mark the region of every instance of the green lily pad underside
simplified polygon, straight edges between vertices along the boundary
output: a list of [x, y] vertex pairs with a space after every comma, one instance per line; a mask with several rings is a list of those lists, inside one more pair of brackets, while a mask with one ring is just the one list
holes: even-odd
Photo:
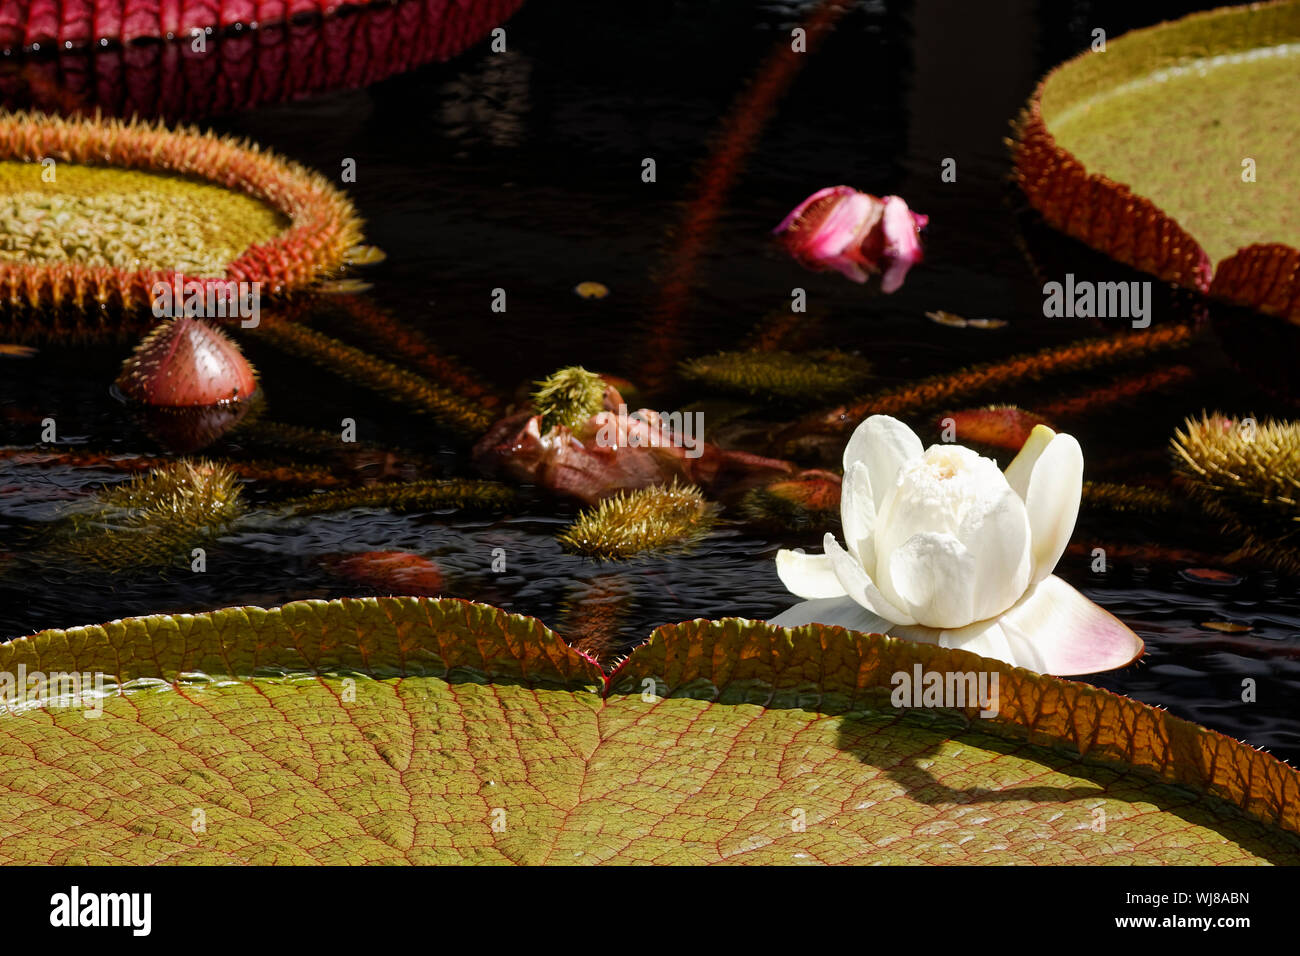
[[[1195, 237], [1214, 264], [1255, 243], [1282, 243], [1300, 249], [1300, 162], [1300, 126], [1295, 119], [1300, 96], [1300, 3], [1284, 3], [1256, 8], [1225, 9], [1134, 32], [1109, 42], [1105, 51], [1082, 56], [1052, 73], [1042, 91], [1042, 116], [1055, 140], [1090, 172], [1129, 186], [1136, 194], [1147, 197]], [[1243, 160], [1254, 160], [1255, 182], [1243, 182]]]
[[[300, 602], [270, 611], [246, 608], [47, 632], [0, 646], [0, 672], [107, 671], [118, 691], [103, 697], [103, 716], [51, 704], [0, 712], [0, 863], [986, 863], [1300, 863], [1295, 771], [1265, 755], [1125, 698], [957, 652], [816, 626], [789, 631], [750, 621], [692, 622], [661, 628], [608, 678], [537, 621], [464, 601], [398, 598]], [[999, 674], [1001, 715], [981, 720], [974, 707], [900, 710], [890, 704], [891, 675], [917, 666]]]

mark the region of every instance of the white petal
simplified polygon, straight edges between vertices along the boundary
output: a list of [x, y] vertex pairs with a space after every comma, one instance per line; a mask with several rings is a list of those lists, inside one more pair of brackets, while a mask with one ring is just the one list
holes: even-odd
[[1018, 604], [1001, 617], [957, 629], [943, 630], [915, 627], [893, 627], [889, 634], [967, 651], [1046, 674], [1077, 676], [1125, 667], [1143, 653], [1143, 641], [1124, 624], [1056, 576], [1049, 576], [1032, 589]]
[[825, 552], [830, 559], [835, 573], [848, 596], [868, 610], [897, 624], [916, 624], [914, 618], [888, 601], [881, 593], [859, 562], [836, 542], [834, 536], [828, 533], [824, 539]]
[[844, 451], [843, 465], [846, 475], [855, 462], [862, 462], [868, 469], [870, 486], [875, 504], [878, 509], [885, 494], [892, 485], [901, 465], [906, 461], [922, 454], [923, 448], [920, 440], [906, 424], [890, 416], [874, 415], [864, 420], [855, 430]]
[[[1031, 533], [1026, 508], [994, 462], [963, 446], [937, 445], [903, 466], [896, 484], [879, 509], [873, 544], [877, 558], [871, 576], [886, 598], [909, 611], [920, 623], [937, 627], [959, 627], [1003, 613], [1025, 594], [1032, 571]], [[943, 563], [929, 569], [921, 562], [920, 543], [908, 544], [916, 535], [936, 535], [924, 553]], [[958, 553], [949, 546], [946, 553], [937, 544], [954, 538], [969, 557], [959, 562], [951, 560]], [[893, 556], [907, 547], [914, 552], [899, 558], [898, 570], [912, 579], [905, 582], [895, 578]]]
[[803, 552], [783, 549], [778, 552], [776, 559], [776, 570], [783, 584], [794, 594], [805, 599], [837, 598], [846, 596], [846, 591], [840, 584], [827, 555], [808, 555]]
[[805, 601], [792, 607], [771, 619], [768, 623], [786, 627], [795, 627], [816, 623], [872, 633], [884, 633], [893, 622], [873, 614], [851, 599], [845, 597]]
[[1050, 442], [1034, 464], [1025, 500], [1031, 532], [1034, 568], [1030, 584], [1043, 580], [1051, 574], [1067, 546], [1074, 529], [1081, 501], [1083, 473], [1083, 455], [1077, 440], [1067, 434], [1058, 434]]
[[1035, 463], [1056, 435], [1052, 429], [1045, 425], [1040, 424], [1035, 427], [1017, 455], [1004, 471], [1008, 482], [1022, 500], [1026, 500], [1030, 479]]
[[862, 563], [869, 576], [874, 571], [875, 554], [872, 536], [877, 517], [867, 467], [860, 462], [856, 462], [846, 470], [841, 491], [841, 516], [844, 533], [849, 552]]
[[922, 625], [941, 628], [963, 627], [976, 619], [973, 612], [975, 596], [976, 570], [975, 558], [957, 538], [950, 534], [929, 532], [914, 535], [888, 556], [889, 577], [895, 591], [912, 617]]

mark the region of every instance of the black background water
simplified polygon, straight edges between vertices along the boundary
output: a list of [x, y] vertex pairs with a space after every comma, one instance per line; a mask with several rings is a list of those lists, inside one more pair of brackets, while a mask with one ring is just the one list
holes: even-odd
[[[549, 3], [536, 0], [507, 23], [508, 52], [494, 55], [483, 43], [463, 56], [356, 90], [206, 121], [216, 130], [245, 136], [331, 175], [355, 158], [358, 180], [347, 188], [389, 260], [365, 273], [372, 299], [507, 390], [574, 362], [633, 379], [660, 348], [655, 312], [691, 197], [738, 96], [813, 3]], [[1080, 320], [1043, 318], [1041, 282], [1069, 271], [1097, 280], [1136, 277], [1041, 229], [1007, 181], [1009, 124], [1043, 72], [1089, 45], [1098, 26], [1111, 36], [1188, 11], [1187, 3], [851, 3], [767, 117], [753, 149], [742, 154], [700, 259], [681, 327], [681, 357], [734, 347], [763, 314], [787, 304], [792, 286], [805, 287], [819, 320], [817, 344], [860, 352], [874, 364], [879, 387], [1100, 332]], [[209, 550], [208, 572], [109, 579], [39, 562], [0, 578], [0, 637], [127, 616], [368, 593], [325, 572], [321, 557], [363, 550], [410, 550], [438, 561], [451, 593], [531, 614], [562, 630], [591, 582], [627, 599], [619, 634], [631, 646], [658, 624], [699, 616], [768, 616], [792, 603], [772, 569], [778, 546], [819, 546], [820, 533], [768, 538], [731, 521], [689, 555], [632, 561], [615, 569], [562, 553], [553, 536], [575, 509], [537, 496], [520, 513], [493, 520], [367, 511], [283, 522], [257, 516]], [[1295, 580], [1253, 569], [1234, 585], [1197, 584], [1180, 574], [1190, 562], [1113, 556], [1104, 575], [1090, 570], [1090, 551], [1117, 541], [1228, 553], [1210, 521], [1192, 528], [1084, 511], [1060, 574], [1133, 627], [1148, 644], [1140, 664], [1089, 679], [1293, 759], [1300, 756], [1300, 720], [1292, 705], [1300, 685], [1300, 609]], [[1061, 421], [1083, 444], [1090, 477], [1153, 483], [1168, 477], [1167, 440], [1184, 416], [1215, 408], [1234, 414], [1291, 415], [1253, 327], [1216, 309], [1215, 331], [1162, 363], [1186, 365], [1193, 377], [1177, 387]], [[768, 230], [813, 189], [839, 183], [902, 196], [931, 218], [924, 264], [896, 296], [871, 295], [835, 274], [805, 274], [771, 245]], [[130, 452], [154, 451], [107, 391], [130, 344], [77, 349], [46, 347], [32, 359], [0, 358], [5, 444], [36, 445], [42, 417], [55, 417], [63, 442]], [[366, 391], [250, 342], [277, 419], [331, 431], [352, 416], [363, 439], [436, 454], [451, 473], [472, 473], [463, 446]], [[0, 534], [13, 550], [85, 491], [119, 474], [0, 464]], [[1030, 405], [1086, 395], [1120, 374], [1102, 371], [990, 397]], [[1003, 330], [953, 329], [924, 319], [932, 308], [1009, 321]], [[1159, 295], [1155, 324], [1188, 318], [1204, 307], [1189, 296]], [[605, 300], [580, 300], [572, 287], [588, 279], [610, 287]], [[667, 410], [699, 394], [671, 388], [652, 403]], [[1247, 624], [1246, 634], [1206, 630], [1207, 620]], [[508, 290], [508, 312], [489, 311], [494, 288]], [[491, 573], [494, 548], [506, 549], [507, 573]], [[944, 158], [957, 160], [957, 182], [940, 181]], [[1258, 681], [1258, 702], [1241, 702], [1246, 678]], [[657, 182], [641, 181], [646, 157], [656, 160]]]

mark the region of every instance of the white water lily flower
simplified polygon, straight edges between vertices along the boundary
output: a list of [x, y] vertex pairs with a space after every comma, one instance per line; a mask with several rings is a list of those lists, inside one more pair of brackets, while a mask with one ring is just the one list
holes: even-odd
[[1125, 666], [1142, 653], [1142, 641], [1119, 621], [1052, 573], [1074, 529], [1082, 492], [1083, 455], [1077, 440], [1039, 424], [1006, 470], [968, 448], [948, 443], [924, 449], [912, 429], [890, 416], [875, 415], [858, 425], [845, 450], [841, 513], [847, 551], [827, 532], [822, 556], [782, 549], [777, 556], [777, 572], [788, 589], [806, 600], [770, 621], [788, 627], [818, 623], [899, 636], [964, 650], [1049, 674], [1083, 674]]

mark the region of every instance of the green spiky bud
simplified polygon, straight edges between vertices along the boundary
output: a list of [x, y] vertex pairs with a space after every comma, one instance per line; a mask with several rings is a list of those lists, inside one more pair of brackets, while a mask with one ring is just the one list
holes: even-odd
[[567, 550], [607, 559], [623, 558], [645, 551], [661, 551], [685, 547], [708, 533], [716, 518], [716, 507], [705, 500], [699, 488], [689, 485], [680, 485], [674, 481], [673, 485], [648, 488], [607, 498], [594, 508], [585, 510], [558, 538]]
[[606, 383], [602, 377], [579, 366], [570, 366], [559, 370], [543, 380], [535, 383], [538, 387], [532, 397], [534, 405], [542, 417], [542, 431], [546, 432], [560, 424], [574, 430], [603, 409]]
[[245, 511], [237, 478], [227, 466], [203, 460], [178, 460], [159, 467], [97, 494], [93, 509], [73, 516], [57, 536], [56, 550], [82, 562], [115, 572], [147, 567], [162, 567], [189, 555], [192, 548], [220, 534]]
[[1300, 521], [1300, 422], [1259, 421], [1204, 414], [1200, 419], [1186, 419], [1184, 429], [1176, 431], [1172, 444], [1177, 469], [1200, 496], [1225, 498]]

